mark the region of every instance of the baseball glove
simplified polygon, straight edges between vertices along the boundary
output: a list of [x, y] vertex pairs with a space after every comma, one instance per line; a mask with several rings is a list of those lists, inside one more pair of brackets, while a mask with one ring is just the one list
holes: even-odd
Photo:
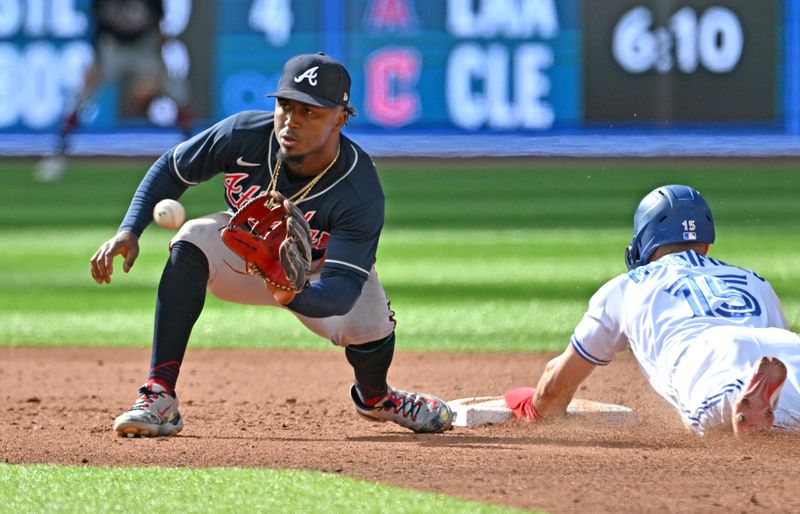
[[296, 293], [301, 291], [307, 286], [310, 273], [311, 253], [310, 228], [301, 210], [277, 191], [263, 193], [249, 200], [241, 206], [221, 232], [222, 241], [245, 261], [248, 273], [261, 276], [270, 290], [279, 289]]

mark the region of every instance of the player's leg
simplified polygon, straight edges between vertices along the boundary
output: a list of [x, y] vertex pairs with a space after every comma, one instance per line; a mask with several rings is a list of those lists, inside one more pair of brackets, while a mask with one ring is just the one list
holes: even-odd
[[80, 120], [80, 114], [86, 103], [92, 99], [104, 80], [105, 74], [103, 66], [103, 62], [113, 58], [111, 55], [101, 56], [102, 52], [108, 54], [108, 51], [100, 47], [97, 51], [98, 53], [86, 69], [83, 79], [83, 83], [74, 100], [71, 108], [64, 119], [61, 126], [59, 136], [59, 146], [56, 152], [60, 155], [65, 155], [68, 149], [70, 137], [78, 127]]
[[191, 136], [194, 119], [190, 106], [189, 86], [185, 77], [178, 77], [180, 70], [174, 74], [169, 73], [164, 57], [164, 47], [162, 47], [162, 37], [158, 34], [154, 33], [140, 40], [128, 49], [128, 62], [132, 64], [130, 71], [137, 79], [139, 94], [135, 95], [140, 108], [146, 107], [152, 100], [159, 96], [165, 96], [173, 101], [177, 109], [174, 123], [186, 140]]
[[[767, 329], [754, 329], [761, 354], [770, 357], [770, 361], [759, 374], [757, 363], [748, 379], [737, 404], [744, 398], [753, 399], [749, 392], [768, 400], [753, 401], [749, 408], [757, 407], [757, 403], [771, 402], [763, 407], [765, 411], [772, 410], [774, 415], [773, 431], [800, 431], [800, 351], [800, 336], [787, 330], [769, 328]], [[733, 423], [737, 422], [734, 414]], [[785, 375], [781, 374], [785, 368]]]
[[190, 103], [190, 90], [188, 81], [185, 77], [173, 76], [168, 73], [163, 93], [175, 103], [177, 107], [177, 112], [175, 120], [175, 125], [181, 132], [185, 139], [191, 138], [195, 119]]
[[192, 329], [203, 308], [211, 270], [210, 262], [219, 262], [215, 251], [219, 222], [214, 217], [189, 221], [173, 240], [170, 249], [170, 255], [162, 274], [157, 294], [150, 368], [147, 381], [139, 390], [140, 396], [131, 408], [115, 420], [114, 430], [121, 436], [146, 436], [169, 435], [177, 433], [183, 428], [183, 420], [178, 410], [178, 402], [175, 390], [181, 365]]
[[152, 100], [162, 91], [167, 80], [167, 72], [161, 57], [161, 40], [157, 33], [151, 33], [140, 37], [135, 40], [127, 42], [114, 41], [113, 47], [115, 54], [115, 71], [119, 78], [125, 78], [129, 85], [124, 100], [129, 108], [136, 112], [144, 113]]
[[66, 113], [59, 128], [58, 141], [53, 155], [47, 157], [38, 162], [34, 170], [34, 178], [41, 182], [54, 182], [60, 180], [66, 172], [67, 162], [66, 156], [71, 142], [73, 133], [77, 130], [80, 120], [80, 114], [85, 105], [92, 97], [105, 79], [106, 73], [103, 63], [107, 63], [113, 57], [103, 40], [99, 40], [95, 49], [95, 55], [92, 61], [85, 71], [82, 84]]
[[178, 241], [171, 246], [170, 255], [162, 274], [157, 293], [150, 368], [147, 381], [139, 390], [140, 396], [129, 410], [116, 418], [114, 427], [119, 436], [152, 436], [177, 434], [183, 427], [183, 421], [178, 409], [178, 401], [175, 388], [181, 365], [192, 329], [204, 306], [209, 269], [206, 257], [198, 247], [186, 241]]
[[737, 344], [734, 334], [726, 330], [710, 329], [695, 340], [686, 342], [686, 350], [670, 372], [671, 388], [674, 394], [672, 402], [681, 415], [685, 425], [700, 435], [722, 432], [731, 432], [731, 418], [735, 402], [752, 371], [753, 363], [761, 357], [756, 346], [752, 344]]
[[755, 363], [750, 379], [745, 388], [737, 398], [733, 408], [732, 423], [735, 434], [740, 438], [744, 438], [771, 430], [775, 421], [774, 411], [779, 395], [787, 376], [787, 369], [784, 363], [778, 358], [765, 356]]
[[[800, 338], [790, 332], [777, 329], [758, 329], [743, 327], [719, 327], [706, 331], [700, 339], [688, 343], [686, 352], [671, 372], [671, 386], [673, 394], [673, 403], [682, 415], [686, 424], [700, 434], [721, 431], [731, 432], [738, 401], [746, 394], [753, 381], [761, 382], [753, 376], [762, 357], [776, 357], [790, 368], [790, 376], [781, 392], [780, 400], [774, 408], [775, 426], [780, 427], [791, 425], [800, 427], [800, 399], [797, 388], [797, 371], [791, 372], [800, 368], [800, 358], [796, 350]], [[761, 427], [771, 415], [772, 408], [765, 404], [758, 408], [759, 415], [750, 420]], [[757, 389], [773, 396], [776, 375], [770, 373], [771, 378]]]
[[71, 109], [66, 117], [61, 129], [61, 139], [59, 151], [63, 155], [68, 148], [69, 138], [79, 125], [80, 119], [80, 114], [85, 106], [95, 95], [98, 90], [105, 81], [118, 81], [123, 70], [124, 58], [113, 38], [106, 36], [100, 36], [96, 42], [94, 59], [84, 72], [83, 83], [75, 98]]
[[[327, 318], [310, 318], [295, 314], [298, 319], [312, 331], [338, 345], [348, 347], [347, 358], [354, 370], [356, 385], [351, 388], [351, 396], [359, 413], [374, 421], [392, 421], [419, 432], [438, 432], [450, 427], [452, 413], [446, 404], [434, 396], [407, 392], [391, 388], [385, 382], [394, 352], [394, 318], [381, 284], [373, 270], [353, 308], [347, 315]], [[173, 248], [178, 241], [190, 243], [200, 249], [208, 261], [208, 291], [221, 300], [250, 305], [278, 306], [260, 277], [249, 275], [246, 271], [243, 261], [223, 244], [218, 232], [230, 219], [229, 213], [217, 213], [187, 222], [172, 240]], [[168, 357], [153, 361], [153, 366], [168, 364], [159, 369], [170, 369]]]
[[371, 421], [391, 421], [417, 432], [430, 433], [441, 432], [451, 428], [453, 416], [449, 406], [441, 399], [429, 394], [403, 391], [387, 385], [387, 375], [394, 355], [395, 339], [393, 313], [374, 268], [363, 287], [361, 295], [351, 310], [345, 315], [326, 318], [311, 318], [295, 315], [312, 331], [340, 346], [345, 346], [345, 354], [354, 371], [354, 383], [349, 392], [357, 413]]
[[59, 146], [57, 150], [57, 154], [64, 155], [68, 148], [69, 138], [78, 127], [80, 112], [85, 103], [91, 99], [102, 82], [103, 72], [98, 58], [95, 58], [86, 70], [84, 74], [84, 79], [82, 87], [62, 123], [59, 135]]
[[435, 433], [450, 429], [452, 421], [452, 414], [445, 402], [433, 395], [399, 390], [388, 385], [387, 376], [394, 350], [395, 333], [391, 333], [387, 338], [362, 345], [352, 345], [345, 348], [346, 357], [354, 371], [354, 383], [350, 389], [350, 396], [357, 413], [369, 421], [378, 422], [392, 421], [416, 432], [425, 433]]
[[374, 407], [387, 395], [389, 387], [387, 381], [388, 371], [394, 356], [395, 342], [395, 334], [393, 330], [390, 335], [385, 338], [359, 345], [350, 345], [345, 348], [345, 352], [348, 363], [354, 368], [354, 382], [351, 394], [355, 395], [354, 399], [360, 404], [369, 407]]

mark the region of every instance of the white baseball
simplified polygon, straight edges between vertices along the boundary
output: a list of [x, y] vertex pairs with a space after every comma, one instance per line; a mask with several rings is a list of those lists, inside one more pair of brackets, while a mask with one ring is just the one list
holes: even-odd
[[177, 230], [183, 223], [186, 215], [185, 210], [181, 203], [172, 199], [165, 199], [158, 202], [154, 207], [153, 216], [155, 222], [164, 229]]

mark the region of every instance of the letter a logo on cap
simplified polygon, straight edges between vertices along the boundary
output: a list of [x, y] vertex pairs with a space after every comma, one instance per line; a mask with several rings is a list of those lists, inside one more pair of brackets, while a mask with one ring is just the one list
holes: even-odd
[[317, 72], [318, 66], [310, 68], [297, 77], [294, 77], [294, 82], [299, 83], [306, 78], [311, 86], [317, 86]]

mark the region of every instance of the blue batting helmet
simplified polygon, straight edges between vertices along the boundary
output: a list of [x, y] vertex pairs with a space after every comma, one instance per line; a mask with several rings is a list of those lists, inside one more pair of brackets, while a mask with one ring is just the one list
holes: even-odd
[[714, 224], [710, 208], [700, 193], [692, 187], [681, 185], [667, 185], [655, 189], [643, 198], [634, 215], [634, 235], [626, 251], [626, 264], [629, 270], [647, 264], [657, 248], [666, 244], [679, 243], [713, 243], [715, 239]]

